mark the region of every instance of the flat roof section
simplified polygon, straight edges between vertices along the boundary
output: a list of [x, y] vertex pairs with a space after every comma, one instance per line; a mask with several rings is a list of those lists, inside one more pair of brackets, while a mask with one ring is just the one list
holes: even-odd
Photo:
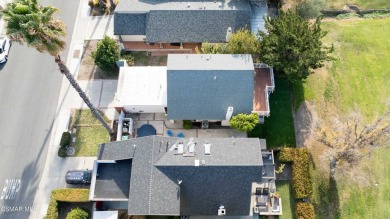
[[166, 106], [167, 102], [167, 67], [163, 66], [155, 66], [151, 67], [121, 67], [120, 70], [118, 83], [118, 87], [116, 95], [116, 100], [119, 106], [130, 105], [149, 105]]
[[253, 112], [254, 111], [266, 111], [266, 99], [265, 90], [267, 86], [271, 86], [271, 79], [270, 68], [255, 68], [254, 87]]
[[129, 192], [131, 172], [132, 162], [131, 158], [126, 160], [120, 160], [115, 163], [98, 163], [97, 170], [97, 174], [95, 187], [94, 198], [99, 199], [121, 199], [121, 200], [129, 198]]

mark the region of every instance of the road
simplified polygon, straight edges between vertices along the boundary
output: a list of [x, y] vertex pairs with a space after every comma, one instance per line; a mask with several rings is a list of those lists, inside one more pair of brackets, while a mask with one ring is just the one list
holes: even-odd
[[[41, 206], [32, 206], [37, 188], [39, 184], [46, 159], [48, 147], [55, 117], [59, 94], [61, 87], [62, 76], [54, 62], [54, 58], [47, 54], [41, 54], [30, 48], [13, 43], [10, 52], [8, 62], [0, 66], [0, 187], [2, 194], [0, 201], [0, 219], [19, 219], [28, 218], [31, 210]], [[65, 1], [56, 0], [42, 2], [43, 5], [50, 4], [60, 8], [61, 12], [57, 13], [57, 17], [64, 21], [67, 26], [68, 35], [66, 39], [67, 45], [69, 45], [79, 4], [77, 0]], [[64, 51], [62, 57], [65, 62], [68, 51]]]

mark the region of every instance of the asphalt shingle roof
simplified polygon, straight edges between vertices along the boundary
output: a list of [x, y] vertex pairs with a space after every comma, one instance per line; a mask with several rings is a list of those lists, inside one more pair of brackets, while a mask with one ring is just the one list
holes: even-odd
[[[183, 55], [179, 56], [173, 55], [169, 55], [168, 61], [167, 80], [167, 98], [168, 118], [175, 120], [225, 120], [228, 107], [233, 107], [233, 116], [242, 113], [250, 113], [253, 107], [254, 71], [251, 55], [202, 55]], [[230, 68], [234, 70], [227, 70]]]
[[[129, 214], [134, 215], [217, 215], [217, 211], [220, 204], [225, 206], [227, 215], [249, 215], [250, 206], [251, 182], [261, 182], [262, 164], [261, 151], [259, 139], [192, 139], [197, 143], [195, 147], [195, 157], [185, 157], [175, 154], [175, 146], [181, 141], [185, 146], [190, 139], [182, 139], [154, 136], [140, 138], [103, 144], [99, 150], [99, 159], [113, 160], [131, 158], [132, 164], [129, 197]], [[204, 143], [211, 143], [211, 155], [204, 155]], [[200, 166], [194, 166], [194, 159], [206, 160], [200, 162]], [[180, 186], [177, 181], [181, 181]]]
[[226, 36], [228, 28], [231, 27], [232, 31], [236, 31], [245, 26], [250, 27], [250, 11], [234, 10], [229, 10], [225, 11], [221, 10], [184, 10], [180, 11], [178, 10], [164, 11], [166, 10], [156, 11], [152, 10], [150, 14], [146, 30], [146, 42], [214, 42], [226, 42]]
[[230, 26], [233, 32], [244, 27], [250, 28], [251, 14], [251, 9], [248, 1], [236, 0], [228, 0], [223, 2], [194, 0], [190, 1], [158, 0], [154, 1], [148, 0], [144, 1], [134, 0], [121, 0], [115, 10], [114, 17], [114, 35], [146, 35], [146, 42], [225, 42], [227, 30]]

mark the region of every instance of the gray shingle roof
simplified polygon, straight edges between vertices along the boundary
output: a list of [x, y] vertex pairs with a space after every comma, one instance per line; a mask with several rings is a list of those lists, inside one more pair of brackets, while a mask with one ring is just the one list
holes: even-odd
[[[175, 155], [174, 144], [178, 143], [177, 138], [151, 136], [124, 141], [107, 143], [102, 145], [99, 150], [99, 159], [110, 159], [114, 160], [132, 158], [132, 165], [129, 198], [129, 214], [134, 215], [216, 215], [220, 204], [224, 205], [228, 215], [249, 215], [250, 207], [251, 182], [261, 182], [262, 162], [259, 139], [193, 139], [198, 143], [195, 147], [196, 157], [185, 157], [181, 155]], [[204, 152], [203, 143], [211, 143], [211, 155], [202, 155]], [[205, 160], [205, 164], [195, 167], [193, 162], [196, 158]], [[185, 145], [189, 139], [180, 139]], [[182, 181], [179, 188], [178, 180]], [[189, 162], [184, 159], [188, 158]], [[136, 146], [134, 151], [134, 143]], [[181, 165], [184, 163], [189, 165]]]
[[146, 13], [127, 13], [115, 12], [114, 15], [114, 35], [145, 35], [146, 33], [146, 27], [148, 14]]
[[[250, 113], [253, 108], [254, 71], [252, 59], [250, 55], [214, 55], [207, 61], [205, 59], [210, 56], [200, 55], [188, 55], [188, 59], [181, 59], [175, 60], [175, 56], [169, 56], [168, 60], [167, 81], [167, 96], [168, 118], [175, 120], [225, 120], [228, 107], [234, 107], [233, 116], [242, 113]], [[181, 65], [185, 66], [188, 64], [189, 68], [188, 70], [176, 68], [177, 65]], [[205, 64], [205, 62], [217, 62], [215, 64]], [[196, 66], [200, 67], [194, 67], [192, 71], [190, 66]], [[203, 61], [198, 60], [202, 56]], [[175, 64], [179, 60], [181, 64]], [[170, 64], [175, 67], [170, 68]], [[231, 68], [236, 70], [226, 70]], [[187, 57], [185, 54], [181, 57]]]
[[156, 11], [151, 11], [146, 30], [146, 41], [149, 42], [226, 42], [226, 34], [229, 27], [234, 31], [246, 26], [250, 28], [250, 11], [234, 10], [222, 11], [224, 10], [185, 10], [181, 11], [177, 10], [165, 11], [166, 10]]
[[146, 42], [224, 42], [226, 39], [226, 33], [229, 26], [234, 31], [246, 26], [250, 29], [251, 11], [249, 2], [240, 0], [229, 0], [221, 2], [221, 8], [218, 1], [204, 1], [198, 0], [186, 1], [164, 0], [121, 0], [115, 10], [114, 17], [114, 35], [146, 35]]

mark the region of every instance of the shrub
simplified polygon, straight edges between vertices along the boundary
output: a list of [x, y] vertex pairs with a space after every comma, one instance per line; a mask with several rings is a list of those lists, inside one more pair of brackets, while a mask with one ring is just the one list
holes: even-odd
[[310, 173], [309, 160], [309, 156], [308, 152], [306, 148], [300, 148], [295, 150], [297, 150], [292, 168], [293, 191], [295, 198], [299, 199], [304, 198], [310, 197], [312, 195], [313, 191], [311, 178]]
[[250, 114], [248, 115], [242, 113], [232, 117], [232, 118], [230, 121], [230, 125], [231, 127], [240, 131], [245, 131], [249, 132], [249, 131], [253, 130], [258, 123], [258, 115], [255, 113]]
[[72, 209], [67, 215], [66, 219], [87, 219], [89, 215], [87, 214], [89, 213], [80, 208], [74, 208], [76, 209]]
[[127, 65], [131, 66], [134, 65], [134, 57], [132, 53], [124, 51], [121, 51], [121, 59], [125, 59], [127, 63]]
[[282, 162], [292, 162], [292, 181], [293, 191], [294, 197], [298, 199], [310, 197], [313, 192], [309, 163], [309, 154], [307, 148], [282, 148], [279, 155], [279, 160]]
[[67, 157], [67, 153], [66, 152], [67, 148], [63, 147], [60, 147], [58, 150], [58, 156], [61, 157]]
[[183, 128], [187, 130], [191, 129], [192, 125], [192, 122], [189, 120], [183, 120]]
[[326, 1], [324, 0], [305, 0], [298, 4], [296, 11], [301, 17], [309, 19], [311, 18], [315, 18], [321, 15], [321, 10], [327, 7]]
[[293, 162], [295, 158], [296, 150], [295, 148], [283, 148], [280, 150], [279, 159], [282, 162]]
[[58, 219], [58, 202], [56, 201], [71, 202], [88, 202], [89, 200], [89, 189], [79, 189], [68, 188], [64, 189], [56, 189], [52, 191], [50, 199], [48, 208], [45, 219]]
[[117, 67], [116, 68], [116, 63], [120, 58], [119, 46], [114, 39], [111, 38], [105, 35], [103, 39], [98, 42], [97, 46], [97, 50], [92, 53], [92, 56], [94, 60], [96, 65], [105, 72], [108, 76], [112, 76], [114, 72], [113, 72]]
[[60, 142], [60, 147], [65, 147], [69, 145], [71, 138], [71, 134], [68, 132], [63, 132], [62, 135]]
[[314, 219], [315, 217], [315, 213], [313, 205], [309, 203], [299, 202], [297, 202], [295, 208], [296, 218], [299, 219]]

